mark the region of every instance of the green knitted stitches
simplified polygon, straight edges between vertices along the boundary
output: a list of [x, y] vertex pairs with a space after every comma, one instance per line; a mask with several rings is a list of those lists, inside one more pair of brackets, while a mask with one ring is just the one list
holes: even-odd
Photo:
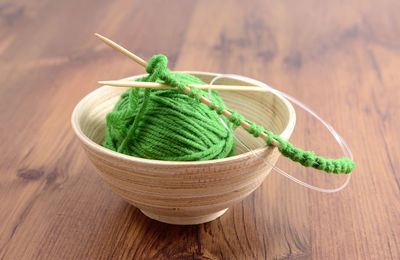
[[[198, 84], [205, 84], [197, 78], [187, 74], [170, 72], [167, 68], [167, 58], [163, 55], [155, 55], [149, 62], [146, 70], [150, 75], [138, 80], [164, 83], [178, 90], [144, 90], [143, 94], [140, 89], [132, 88], [124, 93], [112, 112], [107, 115], [107, 124], [106, 135], [103, 146], [116, 151], [145, 158], [168, 160], [205, 160], [221, 158], [233, 155], [235, 147], [232, 137], [222, 126], [216, 117], [226, 108], [215, 90], [212, 94], [213, 103], [208, 107], [212, 115], [204, 111], [204, 104], [199, 102], [202, 96], [208, 97], [207, 92], [192, 87], [189, 93], [183, 92], [184, 87], [191, 83]], [[246, 120], [250, 125], [250, 129], [245, 129], [255, 137], [259, 137], [262, 132], [269, 136], [265, 143], [271, 147], [273, 139], [280, 143], [279, 151], [284, 156], [307, 167], [311, 167], [331, 173], [349, 173], [355, 168], [355, 163], [348, 158], [334, 159], [326, 159], [316, 155], [311, 151], [304, 151], [295, 147], [289, 142], [270, 132], [250, 121]], [[229, 110], [232, 114], [229, 120], [224, 117], [225, 122], [233, 131], [245, 120], [243, 116], [234, 111]], [[159, 106], [149, 105], [156, 101]], [[155, 115], [161, 116], [149, 121]], [[157, 136], [156, 140], [148, 136]], [[208, 149], [202, 150], [204, 144]], [[129, 97], [129, 102], [125, 99]], [[181, 103], [190, 104], [188, 106]], [[146, 123], [151, 125], [146, 127]], [[166, 141], [170, 138], [171, 142]]]
[[355, 165], [353, 161], [346, 157], [338, 159], [326, 159], [322, 157], [318, 156], [317, 157], [313, 151], [304, 151], [300, 149], [295, 147], [289, 142], [282, 139], [278, 136], [270, 132], [250, 121], [246, 120], [251, 126], [249, 130], [245, 130], [247, 131], [255, 136], [259, 136], [260, 133], [263, 132], [268, 135], [267, 145], [272, 145], [272, 140], [274, 139], [279, 142], [281, 146], [279, 150], [283, 156], [287, 157], [294, 161], [299, 163], [306, 167], [312, 167], [316, 169], [325, 171], [329, 173], [343, 173], [348, 174], [354, 169]]

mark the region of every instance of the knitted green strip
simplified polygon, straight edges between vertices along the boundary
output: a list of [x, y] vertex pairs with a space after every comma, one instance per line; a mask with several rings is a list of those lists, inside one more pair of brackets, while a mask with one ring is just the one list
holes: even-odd
[[[279, 142], [281, 146], [278, 148], [282, 155], [307, 167], [311, 167], [331, 173], [343, 173], [348, 174], [354, 169], [355, 165], [354, 161], [345, 157], [338, 159], [326, 159], [316, 155], [311, 151], [304, 151], [295, 147], [289, 142], [282, 139], [277, 135], [265, 130], [262, 126], [257, 125], [253, 122], [246, 120], [243, 116], [236, 112], [228, 109], [233, 114], [229, 119], [223, 118], [228, 126], [234, 130], [244, 121], [250, 124], [251, 128], [245, 130], [255, 137], [259, 137], [260, 133], [265, 133], [268, 137], [266, 144], [272, 147], [272, 140]], [[181, 94], [185, 94], [197, 103], [204, 106], [200, 101], [201, 97], [207, 96], [207, 93], [191, 86], [189, 94], [182, 91], [191, 83], [198, 83], [205, 84], [197, 78], [188, 74], [178, 73], [173, 73], [167, 69], [168, 59], [163, 55], [155, 55], [150, 60], [146, 70], [150, 75], [138, 80], [145, 81], [161, 82], [175, 88], [179, 89]], [[137, 129], [143, 113], [147, 105], [150, 90], [146, 90], [140, 108], [136, 109], [134, 122], [130, 126], [127, 134], [123, 134], [125, 130], [121, 126], [116, 130], [114, 114], [110, 113], [107, 117], [107, 124], [106, 137], [103, 143], [104, 146], [114, 150], [118, 147], [118, 151], [123, 152], [126, 150], [126, 145]], [[168, 156], [161, 159], [174, 160], [205, 160], [218, 158], [222, 158], [233, 155], [234, 149], [234, 144], [232, 144], [232, 138], [229, 138], [230, 134], [223, 136], [224, 140], [228, 140], [228, 144], [223, 144], [214, 139], [207, 135], [208, 144], [212, 147], [216, 147], [211, 154], [203, 152], [197, 153], [195, 158], [190, 149], [196, 149], [196, 144], [184, 138], [173, 136], [177, 140], [183, 140], [183, 145], [190, 143], [191, 148], [187, 151], [190, 155], [182, 157]], [[144, 152], [140, 155], [145, 158], [157, 158], [161, 155], [153, 153], [157, 146], [161, 144], [161, 139], [154, 143], [153, 138], [146, 141], [150, 142], [153, 146], [146, 150], [141, 147], [136, 147], [135, 151], [131, 151], [127, 154], [134, 154], [141, 151], [148, 150], [153, 151], [149, 155]], [[213, 100], [212, 105], [208, 106], [210, 110], [215, 110], [216, 114], [221, 115], [223, 110], [226, 109], [222, 101], [219, 97], [216, 91], [213, 91]], [[110, 127], [114, 127], [114, 132], [122, 131], [122, 135], [126, 137], [121, 141], [115, 141], [109, 136], [112, 136]], [[215, 122], [222, 126], [218, 121], [208, 120], [203, 123], [213, 125], [213, 131], [222, 131], [215, 126]], [[193, 136], [195, 131], [197, 136], [202, 129], [191, 129], [191, 133], [179, 133], [178, 135]], [[170, 143], [170, 151], [181, 150], [181, 146]], [[188, 111], [183, 109], [179, 111], [184, 115], [181, 117], [194, 116], [188, 115]], [[217, 153], [222, 150], [225, 151], [222, 155]], [[188, 122], [189, 125], [196, 123], [192, 121]], [[169, 134], [165, 131], [163, 131], [164, 136]], [[193, 107], [192, 110], [201, 109]], [[170, 103], [166, 103], [163, 105], [170, 105]], [[150, 133], [156, 136], [157, 133]], [[159, 131], [158, 128], [152, 130]], [[226, 134], [226, 130], [221, 132]], [[164, 122], [162, 119], [159, 123]], [[118, 108], [119, 104], [115, 107]]]
[[[329, 173], [343, 173], [348, 174], [354, 169], [355, 165], [354, 161], [346, 157], [338, 159], [328, 159], [318, 156], [317, 157], [313, 151], [304, 151], [295, 147], [289, 142], [282, 139], [277, 135], [265, 130], [262, 126], [257, 125], [254, 123], [246, 120], [252, 127], [247, 131], [254, 136], [257, 137], [263, 132], [268, 135], [267, 145], [272, 145], [272, 138], [277, 141], [282, 145], [279, 149], [283, 156], [287, 157], [296, 162], [298, 162], [304, 166], [308, 167], [312, 167], [316, 169], [325, 171]], [[189, 84], [181, 84], [167, 68], [167, 58], [163, 55], [154, 55], [145, 70], [150, 74], [155, 74], [167, 84], [173, 87], [176, 87], [183, 91], [183, 88]], [[233, 123], [236, 127], [240, 125], [244, 119], [244, 117], [234, 111], [229, 111], [233, 114], [229, 121]], [[187, 94], [191, 97], [195, 97], [198, 102], [203, 95], [197, 88], [191, 88], [191, 92]], [[223, 107], [219, 107], [216, 112], [221, 115]], [[215, 104], [208, 106], [214, 111]]]

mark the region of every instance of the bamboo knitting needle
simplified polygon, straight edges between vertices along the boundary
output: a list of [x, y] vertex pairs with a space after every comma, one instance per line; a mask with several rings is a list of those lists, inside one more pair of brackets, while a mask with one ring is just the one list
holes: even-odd
[[[255, 86], [238, 86], [232, 85], [234, 86], [228, 85], [209, 85], [191, 84], [188, 86], [192, 86], [201, 89], [229, 90], [234, 91], [247, 91], [266, 92], [266, 90], [262, 88]], [[144, 67], [147, 67], [147, 62], [118, 44], [111, 40], [95, 32], [95, 36], [97, 37], [109, 46], [133, 60]], [[102, 81], [98, 84], [103, 84], [112, 86], [123, 87], [131, 87], [154, 88], [169, 88], [160, 85], [148, 86], [142, 85], [144, 86], [139, 86], [138, 83], [131, 81], [124, 82], [120, 81]]]
[[136, 62], [144, 67], [148, 66], [147, 65], [147, 62], [142, 59], [129, 51], [123, 47], [119, 45], [111, 40], [97, 33], [95, 33], [95, 36], [114, 49], [123, 54], [127, 56]]
[[[123, 87], [149, 88], [166, 89], [174, 89], [171, 86], [159, 83], [149, 82], [141, 82], [125, 80], [113, 80], [109, 81], [100, 81], [97, 83], [110, 86]], [[194, 84], [190, 84], [189, 87], [195, 87], [199, 89], [209, 89], [222, 91], [226, 90], [227, 91], [247, 91], [262, 92], [266, 92], [266, 90], [262, 88], [258, 87], [229, 85], [214, 85]]]
[[[121, 46], [105, 37], [100, 35], [96, 33], [95, 36], [96, 36], [108, 45], [119, 52], [127, 56], [134, 61], [146, 68], [147, 64], [147, 62], [142, 59]], [[211, 106], [212, 102], [208, 99], [204, 97], [200, 97], [200, 101], [209, 107]], [[225, 109], [221, 112], [225, 117], [229, 119], [232, 115], [232, 113], [231, 113]], [[241, 125], [242, 127], [248, 130], [251, 128], [250, 124], [242, 120]], [[268, 135], [264, 133], [260, 133], [259, 137], [260, 137], [266, 141], [268, 139]], [[273, 145], [277, 147], [281, 147], [280, 143], [274, 139], [273, 139], [271, 143]], [[188, 87], [184, 87], [183, 90], [186, 94], [190, 92], [190, 88]], [[216, 110], [220, 107], [217, 105], [215, 105], [214, 110]]]

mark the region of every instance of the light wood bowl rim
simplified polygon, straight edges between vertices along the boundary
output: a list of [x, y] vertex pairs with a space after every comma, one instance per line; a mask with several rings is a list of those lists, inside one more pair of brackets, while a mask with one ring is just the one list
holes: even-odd
[[[127, 155], [110, 150], [96, 143], [86, 136], [79, 127], [78, 116], [78, 112], [83, 105], [90, 99], [97, 95], [97, 93], [103, 91], [104, 88], [113, 88], [110, 86], [102, 86], [91, 92], [78, 102], [73, 111], [71, 119], [72, 128], [77, 136], [85, 145], [98, 152], [120, 160], [159, 166], [161, 165], [170, 166], [178, 165], [193, 166], [206, 165], [220, 163], [228, 163], [236, 160], [240, 160], [252, 154], [248, 152], [226, 158], [202, 161], [169, 161], [149, 159], [141, 158]], [[274, 92], [270, 92], [272, 95], [281, 100], [288, 110], [288, 122], [285, 128], [280, 135], [281, 139], [288, 140], [292, 133], [293, 132], [296, 120], [296, 116], [295, 111], [291, 103], [282, 96]], [[194, 75], [215, 76], [222, 75], [218, 73], [194, 71], [174, 71], [177, 72], [186, 73]], [[140, 74], [124, 78], [124, 80], [130, 80], [145, 76], [148, 74]], [[267, 147], [254, 149], [253, 152], [259, 153], [264, 151], [269, 148]], [[255, 86], [249, 83], [249, 85]]]

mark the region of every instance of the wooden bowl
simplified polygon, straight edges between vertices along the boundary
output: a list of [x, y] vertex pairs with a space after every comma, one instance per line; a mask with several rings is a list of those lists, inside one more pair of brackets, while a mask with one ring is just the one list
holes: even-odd
[[[271, 168], [253, 154], [238, 144], [235, 156], [216, 160], [184, 162], [154, 160], [139, 158], [118, 153], [105, 148], [100, 145], [105, 135], [105, 118], [107, 113], [112, 110], [119, 97], [127, 88], [104, 86], [90, 93], [77, 104], [72, 115], [72, 126], [89, 158], [98, 170], [101, 176], [112, 190], [126, 201], [138, 208], [148, 217], [166, 223], [183, 225], [204, 223], [215, 219], [224, 214], [231, 205], [242, 200], [257, 188], [269, 173]], [[281, 136], [285, 141], [289, 138], [294, 128], [295, 122], [295, 113], [293, 108], [287, 100], [280, 96], [270, 92], [261, 93], [249, 92], [235, 92], [219, 91], [220, 95], [229, 108], [237, 111], [248, 119]], [[265, 158], [271, 163], [275, 164], [280, 154], [277, 148], [267, 147], [261, 138], [256, 138], [239, 128], [234, 132], [253, 149], [256, 154]], [[219, 74], [199, 72], [185, 72], [195, 75], [205, 82], [209, 82]], [[220, 79], [217, 84], [244, 85], [252, 85], [248, 82], [231, 79]], [[144, 75], [138, 75], [127, 79], [135, 79]]]

